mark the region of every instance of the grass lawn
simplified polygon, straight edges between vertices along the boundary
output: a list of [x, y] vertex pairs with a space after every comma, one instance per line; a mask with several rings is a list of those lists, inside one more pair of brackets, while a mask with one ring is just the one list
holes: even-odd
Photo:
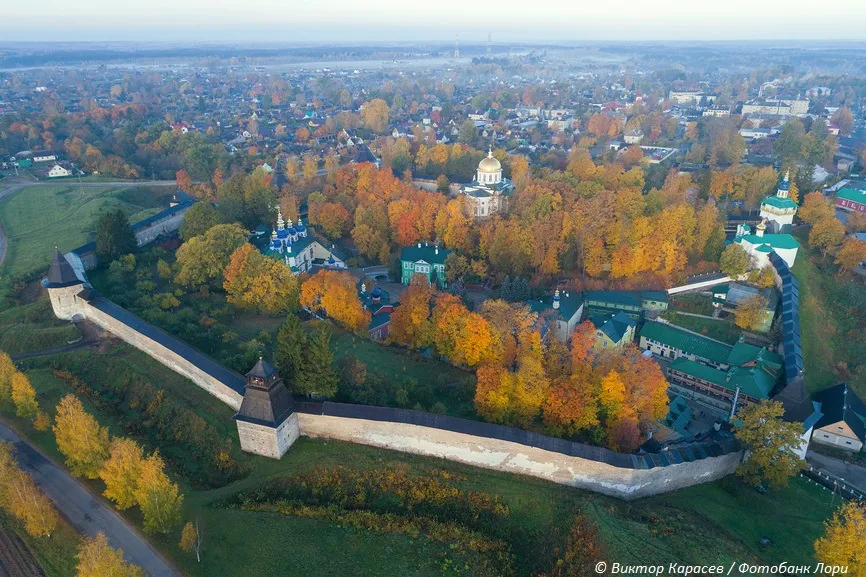
[[133, 184], [121, 187], [77, 187], [73, 182], [63, 185], [47, 185], [24, 188], [0, 203], [0, 221], [9, 240], [6, 260], [3, 266], [4, 275], [15, 276], [48, 266], [52, 249], [56, 245], [64, 252], [93, 240], [94, 224], [99, 213], [120, 208], [129, 215], [130, 222], [134, 223], [154, 214], [167, 207], [169, 198], [173, 191], [171, 187], [150, 187]]
[[806, 230], [798, 230], [796, 234], [802, 246], [792, 270], [799, 283], [800, 328], [807, 387], [809, 391], [815, 392], [847, 380], [860, 396], [866, 398], [866, 342], [862, 333], [866, 327], [866, 284], [862, 278], [840, 275], [830, 256], [824, 261], [817, 251], [813, 251], [808, 247]]
[[77, 328], [69, 322], [60, 320], [55, 317], [48, 301], [44, 299], [34, 303], [0, 312], [0, 349], [10, 354], [15, 354], [35, 351], [64, 345], [81, 337]]
[[739, 338], [742, 331], [728, 319], [714, 319], [688, 316], [677, 314], [673, 311], [669, 311], [662, 316], [671, 323], [714, 339], [730, 344], [735, 344]]
[[696, 293], [685, 293], [687, 294], [674, 295], [670, 297], [670, 309], [710, 316], [713, 312], [712, 297]]

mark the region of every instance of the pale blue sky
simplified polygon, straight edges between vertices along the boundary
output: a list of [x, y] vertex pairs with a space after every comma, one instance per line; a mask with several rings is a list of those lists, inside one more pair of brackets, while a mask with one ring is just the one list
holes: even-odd
[[3, 16], [0, 20], [0, 41], [122, 40], [320, 42], [454, 39], [455, 35], [467, 42], [483, 41], [490, 31], [495, 41], [546, 40], [713, 40], [784, 39], [866, 40], [866, 1], [860, 0], [722, 0], [618, 0], [606, 2], [595, 0], [506, 0], [484, 2], [460, 0], [257, 0], [249, 3], [236, 0], [75, 0], [41, 0], [37, 11], [29, 3], [12, 0], [0, 0]]

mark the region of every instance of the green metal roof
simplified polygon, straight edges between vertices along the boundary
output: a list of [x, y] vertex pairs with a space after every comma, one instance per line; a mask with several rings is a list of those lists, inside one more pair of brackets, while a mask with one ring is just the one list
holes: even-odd
[[783, 365], [783, 360], [782, 356], [765, 348], [754, 346], [740, 341], [735, 344], [730, 353], [728, 359], [729, 364], [737, 366], [741, 366], [755, 361], [765, 365], [770, 365], [779, 368]]
[[744, 235], [742, 239], [756, 246], [764, 245], [768, 245], [772, 248], [787, 249], [798, 249], [800, 245], [792, 235], [788, 234], [766, 234], [760, 236], [749, 234], [751, 235]]
[[401, 254], [401, 261], [415, 262], [422, 261], [432, 264], [444, 264], [447, 257], [452, 251], [446, 249], [440, 248], [436, 252], [436, 246], [426, 243], [422, 243], [420, 247], [417, 245], [407, 246], [402, 249]]
[[597, 303], [604, 305], [615, 305], [628, 306], [641, 308], [641, 299], [639, 293], [626, 291], [586, 291], [584, 294], [584, 299], [588, 304]]
[[795, 209], [799, 207], [791, 198], [775, 196], [771, 196], [764, 199], [761, 204], [764, 205], [770, 205], [770, 206], [782, 209]]
[[750, 367], [746, 368], [734, 367], [726, 372], [686, 359], [681, 358], [673, 361], [669, 366], [670, 370], [675, 370], [728, 389], [734, 392], [738, 387], [742, 393], [756, 399], [763, 399], [768, 398], [778, 378], [766, 372], [760, 367]]
[[847, 187], [843, 188], [837, 192], [837, 198], [839, 198], [851, 201], [857, 202], [861, 204], [866, 204], [866, 190], [859, 190]]
[[721, 364], [727, 364], [732, 346], [683, 330], [671, 325], [654, 321], [647, 321], [641, 330], [640, 335], [693, 355]]

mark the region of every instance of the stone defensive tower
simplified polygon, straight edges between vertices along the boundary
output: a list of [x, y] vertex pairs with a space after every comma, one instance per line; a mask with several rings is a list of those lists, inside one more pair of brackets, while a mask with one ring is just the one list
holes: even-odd
[[43, 284], [47, 290], [54, 313], [59, 319], [71, 320], [79, 313], [81, 308], [75, 296], [84, 289], [84, 282], [78, 278], [68, 260], [56, 247], [47, 277]]
[[242, 450], [264, 456], [278, 459], [284, 455], [300, 434], [298, 416], [293, 412], [291, 396], [275, 368], [267, 362], [261, 359], [246, 375], [247, 383], [241, 407], [235, 417]]

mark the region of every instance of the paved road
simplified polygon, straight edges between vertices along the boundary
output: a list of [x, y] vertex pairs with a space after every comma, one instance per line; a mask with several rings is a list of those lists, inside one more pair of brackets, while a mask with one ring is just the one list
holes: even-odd
[[857, 465], [849, 464], [837, 459], [809, 451], [806, 458], [809, 463], [814, 467], [818, 468], [834, 476], [842, 479], [861, 490], [866, 492], [866, 468]]
[[[111, 186], [126, 186], [130, 185], [153, 186], [176, 186], [176, 181], [172, 180], [162, 181], [121, 181], [99, 182], [91, 181], [79, 183], [76, 181], [65, 181], [61, 184], [68, 184], [74, 186], [89, 188]], [[23, 182], [14, 182], [4, 189], [0, 190], [0, 202], [20, 189], [49, 184], [55, 184], [42, 181], [25, 181]], [[0, 265], [1, 267], [5, 259], [7, 248], [7, 239], [1, 225], [0, 228]]]
[[61, 513], [78, 532], [91, 536], [101, 531], [108, 536], [111, 545], [122, 550], [126, 559], [141, 567], [152, 577], [180, 577], [180, 573], [170, 566], [147, 542], [101, 499], [94, 496], [82, 485], [0, 421], [0, 439], [13, 442], [20, 466], [31, 475]]

